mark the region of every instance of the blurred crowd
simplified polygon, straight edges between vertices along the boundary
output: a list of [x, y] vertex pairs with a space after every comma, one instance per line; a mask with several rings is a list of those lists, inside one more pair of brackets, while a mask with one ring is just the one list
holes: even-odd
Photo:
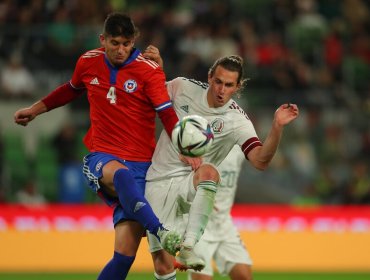
[[[0, 101], [35, 100], [59, 84], [68, 80], [78, 57], [85, 51], [99, 46], [98, 37], [106, 14], [112, 11], [124, 11], [132, 16], [141, 33], [136, 47], [143, 50], [149, 43], [158, 46], [165, 61], [164, 67], [168, 80], [177, 76], [184, 76], [206, 81], [208, 69], [214, 60], [222, 55], [239, 54], [244, 58], [248, 84], [236, 99], [255, 122], [257, 131], [263, 140], [276, 107], [283, 102], [296, 102], [301, 110], [300, 120], [287, 130], [279, 151], [272, 167], [263, 174], [254, 172], [245, 166], [240, 179], [238, 202], [263, 203], [306, 203], [359, 204], [370, 203], [370, 0], [226, 0], [168, 0], [160, 1], [138, 0], [134, 1], [104, 0], [1, 0], [0, 5]], [[86, 109], [86, 100], [81, 99], [71, 106], [72, 113], [82, 116]], [[76, 129], [86, 129], [81, 120]]]

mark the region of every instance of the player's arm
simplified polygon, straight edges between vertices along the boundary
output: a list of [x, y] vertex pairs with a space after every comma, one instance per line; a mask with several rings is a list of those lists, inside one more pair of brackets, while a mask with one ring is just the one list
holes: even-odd
[[[170, 138], [171, 138], [172, 132], [173, 129], [178, 120], [178, 118], [175, 111], [172, 106], [166, 109], [157, 113], [162, 122], [166, 131]], [[149, 45], [145, 50], [143, 53], [143, 56], [156, 62], [162, 69], [163, 67], [163, 61], [161, 57], [160, 52], [158, 48], [152, 45]]]
[[20, 125], [25, 126], [37, 116], [58, 107], [60, 107], [70, 102], [80, 96], [84, 91], [84, 89], [76, 89], [72, 87], [70, 83], [65, 84], [60, 86], [53, 91], [49, 94], [29, 107], [21, 109], [15, 112], [14, 119], [16, 123]]
[[[143, 54], [143, 56], [154, 61], [160, 65], [162, 69], [163, 67], [163, 60], [161, 57], [160, 52], [158, 48], [152, 45], [149, 45], [145, 50]], [[199, 168], [203, 161], [202, 157], [191, 157], [180, 154], [179, 155], [179, 159], [184, 163], [191, 166], [193, 171]], [[167, 132], [171, 139], [172, 130], [175, 124], [171, 123], [170, 123], [167, 129], [164, 120], [166, 119], [170, 119], [170, 117], [161, 117], [160, 113], [159, 116], [161, 119]], [[175, 112], [174, 109], [173, 112]]]
[[271, 129], [269, 133], [262, 146], [258, 146], [253, 149], [249, 152], [247, 156], [252, 165], [256, 168], [260, 170], [265, 170], [268, 166], [276, 152], [282, 135], [284, 126], [288, 124], [299, 116], [299, 112], [298, 108], [296, 104], [284, 104], [277, 109], [275, 113], [274, 118]]
[[161, 57], [160, 52], [158, 48], [152, 45], [149, 45], [145, 50], [143, 53], [143, 56], [154, 61], [159, 64], [162, 69], [163, 67], [163, 60]]
[[[46, 96], [29, 107], [18, 110], [14, 115], [14, 119], [17, 124], [25, 126], [31, 121], [39, 115], [55, 108], [60, 107], [70, 102], [78, 97], [87, 90], [80, 79], [81, 74], [86, 67], [82, 62], [82, 57], [80, 57], [76, 65], [71, 81], [64, 84], [58, 87]], [[81, 87], [71, 86], [73, 85], [81, 85]]]

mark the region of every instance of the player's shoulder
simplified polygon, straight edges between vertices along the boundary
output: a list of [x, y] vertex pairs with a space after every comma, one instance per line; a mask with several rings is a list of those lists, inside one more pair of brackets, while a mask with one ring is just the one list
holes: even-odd
[[105, 53], [103, 48], [98, 48], [96, 49], [90, 50], [85, 52], [85, 53], [81, 55], [81, 59], [87, 59], [85, 60], [93, 59], [97, 57], [99, 57], [104, 56], [104, 52]]
[[248, 115], [244, 110], [235, 100], [231, 99], [229, 105], [228, 109], [229, 109], [230, 114], [234, 114], [247, 118], [249, 121], [250, 119]]
[[87, 51], [81, 55], [77, 61], [75, 69], [79, 69], [77, 70], [80, 74], [81, 73], [85, 71], [91, 67], [94, 67], [97, 61], [101, 60], [102, 61], [104, 57], [104, 49], [102, 48], [98, 48], [96, 49], [95, 49]]
[[208, 84], [194, 79], [190, 79], [185, 77], [177, 77], [170, 81], [169, 82], [169, 83], [178, 87], [187, 88], [189, 88], [193, 90], [204, 90], [208, 88]]
[[184, 78], [183, 77], [183, 82], [192, 87], [200, 88], [203, 89], [207, 89], [208, 87], [208, 83], [205, 83], [194, 79]]
[[160, 68], [159, 64], [154, 61], [144, 57], [141, 52], [136, 56], [135, 61], [137, 64], [137, 66], [139, 66], [148, 71], [152, 71], [155, 70], [160, 69]]
[[102, 48], [97, 48], [99, 49], [95, 49], [87, 51], [80, 56], [77, 62], [77, 67], [81, 69], [86, 69], [90, 67], [94, 64], [95, 64], [97, 60], [101, 60], [104, 55], [104, 49]]

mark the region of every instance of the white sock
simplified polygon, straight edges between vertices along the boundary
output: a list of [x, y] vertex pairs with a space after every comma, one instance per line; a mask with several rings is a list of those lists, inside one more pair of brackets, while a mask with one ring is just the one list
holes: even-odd
[[197, 243], [204, 232], [206, 226], [208, 222], [209, 215], [211, 214], [214, 204], [217, 187], [217, 183], [213, 181], [207, 180], [199, 183], [194, 199], [190, 208], [189, 214], [189, 218], [188, 222], [184, 236], [183, 246], [193, 248], [196, 243]]
[[158, 275], [155, 271], [154, 273], [155, 279], [158, 280], [176, 280], [176, 270], [168, 274], [164, 275]]

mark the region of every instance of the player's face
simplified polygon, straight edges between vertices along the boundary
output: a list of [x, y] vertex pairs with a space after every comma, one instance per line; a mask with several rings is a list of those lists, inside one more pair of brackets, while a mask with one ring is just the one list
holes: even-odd
[[207, 98], [209, 106], [212, 108], [222, 107], [224, 105], [228, 102], [236, 91], [240, 88], [240, 84], [238, 84], [238, 72], [232, 71], [227, 70], [221, 66], [217, 66], [212, 76], [208, 75], [209, 90], [208, 88]]
[[100, 41], [101, 45], [105, 48], [106, 56], [109, 61], [113, 66], [117, 66], [121, 65], [127, 60], [130, 55], [134, 45], [134, 39], [128, 39], [122, 36], [118, 36], [116, 37], [100, 35]]

